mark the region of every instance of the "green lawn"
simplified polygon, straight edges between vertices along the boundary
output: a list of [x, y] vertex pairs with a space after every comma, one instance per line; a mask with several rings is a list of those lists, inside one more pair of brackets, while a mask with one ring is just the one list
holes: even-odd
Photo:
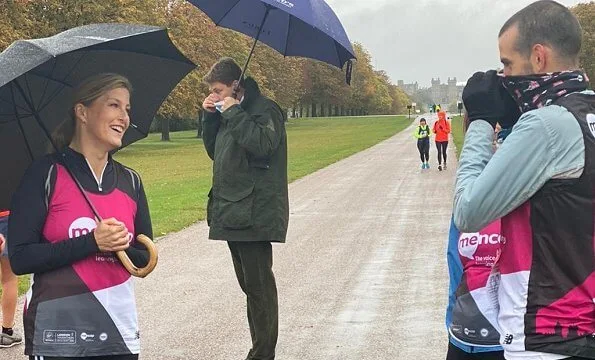
[[[124, 164], [133, 168], [141, 174], [147, 195], [153, 223], [155, 238], [180, 229], [205, 218], [207, 195], [211, 185], [212, 163], [205, 151], [201, 140], [196, 138], [196, 131], [171, 133], [171, 142], [160, 142], [160, 134], [152, 134], [147, 138], [117, 153], [116, 159]], [[364, 118], [333, 118], [293, 119], [287, 124], [288, 142], [288, 169], [290, 182], [295, 180], [386, 139], [408, 126], [411, 122], [405, 117], [368, 117]]]
[[454, 116], [456, 117], [452, 117], [451, 124], [451, 128], [454, 141], [456, 148], [457, 159], [459, 158], [462, 148], [464, 139], [463, 124], [463, 117], [459, 116]]
[[[152, 134], [147, 138], [120, 151], [114, 158], [139, 172], [143, 180], [152, 218], [155, 238], [181, 229], [204, 218], [208, 191], [211, 185], [212, 164], [205, 151], [201, 140], [196, 138], [196, 131], [171, 133], [171, 142], [160, 142], [160, 134]], [[290, 182], [295, 180], [380, 142], [388, 138], [407, 127], [412, 122], [405, 117], [396, 117], [317, 118], [313, 119], [291, 119], [287, 125], [288, 141], [288, 169]], [[24, 276], [20, 282], [20, 294], [29, 285]]]

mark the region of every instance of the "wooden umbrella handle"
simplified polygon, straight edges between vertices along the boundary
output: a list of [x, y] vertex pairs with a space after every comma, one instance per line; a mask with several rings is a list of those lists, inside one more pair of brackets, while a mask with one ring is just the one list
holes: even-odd
[[137, 241], [142, 244], [146, 247], [149, 253], [149, 261], [147, 265], [143, 268], [139, 268], [133, 264], [129, 257], [124, 251], [120, 251], [116, 252], [117, 257], [129, 273], [133, 276], [141, 278], [145, 277], [153, 271], [157, 264], [158, 260], [158, 252], [156, 247], [152, 240], [145, 235], [139, 234], [137, 237]]

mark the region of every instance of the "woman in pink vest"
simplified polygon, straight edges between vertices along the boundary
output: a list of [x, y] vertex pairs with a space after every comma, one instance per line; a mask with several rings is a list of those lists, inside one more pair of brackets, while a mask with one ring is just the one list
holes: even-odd
[[[125, 251], [136, 266], [145, 266], [148, 262], [148, 253], [144, 246], [135, 242], [137, 234], [153, 235], [146, 198], [139, 175], [112, 159], [110, 152], [121, 147], [123, 137], [130, 124], [129, 114], [131, 85], [127, 79], [115, 74], [101, 74], [89, 78], [73, 90], [74, 100], [70, 109], [70, 118], [63, 124], [58, 141], [60, 151], [35, 161], [27, 171], [13, 199], [9, 224], [9, 256], [14, 272], [18, 274], [33, 273], [32, 286], [27, 295], [24, 314], [25, 352], [32, 359], [103, 359], [136, 360], [140, 351], [139, 331], [132, 277], [115, 256], [116, 251]], [[77, 179], [103, 219], [98, 221], [76, 185]], [[66, 166], [71, 170], [74, 176], [69, 175]]]

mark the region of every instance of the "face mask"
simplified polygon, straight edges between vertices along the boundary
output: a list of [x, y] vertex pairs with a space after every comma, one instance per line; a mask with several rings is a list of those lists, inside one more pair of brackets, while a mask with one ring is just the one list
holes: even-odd
[[220, 101], [214, 104], [216, 109], [221, 113], [223, 112], [222, 109], [222, 107], [224, 103], [224, 101]]

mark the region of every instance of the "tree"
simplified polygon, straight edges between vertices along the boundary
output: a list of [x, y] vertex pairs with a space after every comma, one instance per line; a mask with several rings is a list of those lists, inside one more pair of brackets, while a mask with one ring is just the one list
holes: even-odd
[[589, 77], [592, 85], [595, 83], [595, 2], [591, 1], [592, 2], [577, 5], [572, 9], [581, 24], [583, 31], [583, 43], [580, 57], [581, 65]]
[[[208, 88], [201, 80], [214, 62], [224, 56], [230, 56], [242, 65], [247, 58], [253, 39], [234, 31], [218, 27], [202, 12], [184, 0], [0, 0], [0, 51], [17, 39], [47, 37], [70, 28], [86, 24], [106, 22], [135, 23], [167, 27], [172, 40], [181, 51], [198, 66], [170, 94], [156, 114], [164, 141], [169, 138], [169, 128], [177, 129], [179, 124], [196, 124], [196, 117], [203, 99], [208, 95]], [[375, 70], [371, 64], [371, 56], [361, 44], [353, 44], [358, 60], [354, 64], [352, 87], [345, 84], [345, 73], [336, 67], [311, 59], [284, 57], [264, 44], [258, 44], [247, 74], [260, 84], [262, 92], [276, 101], [285, 109], [307, 109], [311, 115], [372, 114], [400, 113], [410, 101], [406, 95], [392, 84], [386, 73]]]

